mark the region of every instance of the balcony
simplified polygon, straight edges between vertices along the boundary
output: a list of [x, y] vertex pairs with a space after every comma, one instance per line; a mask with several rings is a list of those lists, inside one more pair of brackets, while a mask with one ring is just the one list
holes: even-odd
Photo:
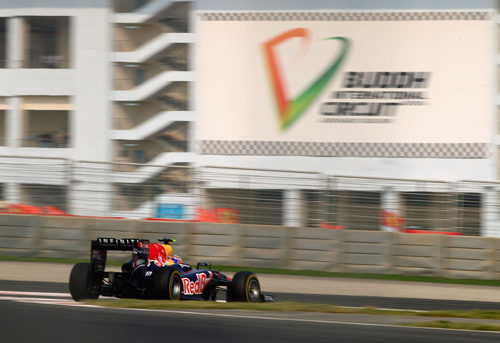
[[165, 49], [171, 50], [175, 52], [179, 51], [183, 53], [182, 59], [187, 59], [187, 44], [195, 42], [195, 35], [191, 33], [173, 33], [168, 32], [160, 34], [155, 37], [150, 39], [145, 43], [140, 42], [136, 43], [132, 40], [128, 39], [118, 40], [115, 41], [115, 51], [112, 58], [114, 62], [135, 63], [141, 63], [149, 61], [152, 59], [161, 60], [168, 57], [175, 57], [173, 56], [162, 56], [159, 58], [156, 57], [161, 53], [163, 53]]
[[[177, 122], [168, 128], [147, 139], [141, 140], [118, 140], [115, 144], [114, 162], [131, 164], [129, 163], [141, 164], [152, 163], [164, 154], [173, 154], [186, 153], [188, 149], [187, 133], [188, 127], [187, 123]], [[136, 169], [128, 165], [123, 165], [118, 171], [131, 171]]]
[[166, 128], [175, 123], [181, 121], [194, 121], [194, 112], [188, 111], [165, 111], [147, 120], [133, 128], [128, 130], [112, 130], [112, 138], [118, 140], [142, 140], [157, 133], [159, 131]]
[[137, 86], [128, 90], [115, 90], [112, 94], [112, 100], [114, 101], [133, 102], [144, 101], [156, 95], [173, 83], [178, 82], [185, 82], [194, 81], [194, 73], [187, 71], [163, 71]]
[[[176, 43], [155, 56], [136, 56], [130, 59], [137, 60], [136, 62], [122, 62], [114, 64], [114, 90], [129, 90], [146, 82], [156, 77], [163, 72], [173, 71], [176, 72], [188, 70], [188, 44], [178, 44]], [[145, 57], [148, 61], [137, 62]]]

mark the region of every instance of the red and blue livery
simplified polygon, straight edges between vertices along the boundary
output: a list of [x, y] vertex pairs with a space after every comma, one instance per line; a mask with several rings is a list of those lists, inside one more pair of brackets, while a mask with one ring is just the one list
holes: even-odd
[[[231, 278], [217, 270], [212, 269], [210, 264], [201, 262], [197, 264], [196, 268], [184, 263], [181, 257], [172, 254], [171, 244], [176, 241], [168, 238], [159, 239], [157, 243], [152, 243], [148, 240], [137, 239], [98, 238], [91, 242], [91, 256], [90, 263], [78, 263], [73, 266], [69, 281], [70, 293], [75, 301], [81, 301], [87, 299], [96, 299], [100, 296], [111, 296], [115, 297], [181, 300], [189, 299], [196, 300], [218, 300], [252, 302], [265, 302], [274, 300], [273, 296], [261, 294], [260, 284], [255, 274], [249, 271], [238, 272]], [[132, 258], [121, 266], [121, 272], [106, 271], [107, 251], [132, 251]]]

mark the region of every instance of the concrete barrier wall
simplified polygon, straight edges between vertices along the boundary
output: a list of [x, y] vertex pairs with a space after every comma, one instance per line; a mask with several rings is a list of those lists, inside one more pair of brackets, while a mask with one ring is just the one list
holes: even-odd
[[[324, 271], [440, 276], [455, 278], [496, 279], [500, 278], [500, 239], [495, 238], [394, 233], [390, 232], [358, 231], [231, 224], [149, 221], [88, 218], [82, 217], [58, 217], [22, 215], [0, 215], [0, 255], [7, 256], [57, 257], [62, 258], [89, 258], [90, 241], [96, 237], [143, 238], [154, 240], [164, 237], [175, 238], [174, 253], [182, 256], [185, 262], [194, 264], [199, 261], [240, 266], [319, 270]], [[110, 252], [110, 258], [124, 260], [130, 256], [130, 252]]]

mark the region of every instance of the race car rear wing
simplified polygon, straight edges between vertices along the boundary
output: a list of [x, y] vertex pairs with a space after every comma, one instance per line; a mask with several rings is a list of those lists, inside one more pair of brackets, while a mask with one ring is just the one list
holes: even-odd
[[135, 246], [136, 248], [137, 243], [149, 243], [149, 240], [129, 238], [120, 239], [114, 238], [104, 238], [100, 237], [92, 241], [92, 246], [99, 250], [108, 250], [127, 251], [131, 251]]
[[108, 250], [117, 251], [134, 251], [134, 255], [143, 255], [147, 256], [147, 247], [150, 240], [127, 238], [122, 239], [114, 238], [106, 238], [100, 237], [95, 240], [91, 240], [91, 274], [98, 272], [104, 272], [106, 264]]

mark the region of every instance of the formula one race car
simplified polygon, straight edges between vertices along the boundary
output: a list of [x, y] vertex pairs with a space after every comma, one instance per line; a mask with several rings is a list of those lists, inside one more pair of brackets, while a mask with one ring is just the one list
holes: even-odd
[[[179, 300], [183, 299], [202, 300], [218, 300], [252, 302], [265, 302], [274, 300], [273, 296], [261, 294], [259, 281], [253, 272], [242, 271], [235, 274], [232, 279], [220, 272], [212, 269], [209, 264], [199, 262], [196, 268], [183, 263], [180, 257], [172, 254], [172, 248], [169, 243], [176, 241], [168, 238], [157, 240], [161, 243], [151, 243], [147, 240], [137, 239], [99, 238], [91, 242], [91, 263], [79, 263], [74, 265], [70, 275], [69, 286], [71, 295], [76, 302], [86, 299], [97, 299], [99, 295], [119, 297]], [[123, 251], [132, 251], [132, 259], [121, 266], [122, 272], [113, 272], [105, 271], [108, 250]]]

